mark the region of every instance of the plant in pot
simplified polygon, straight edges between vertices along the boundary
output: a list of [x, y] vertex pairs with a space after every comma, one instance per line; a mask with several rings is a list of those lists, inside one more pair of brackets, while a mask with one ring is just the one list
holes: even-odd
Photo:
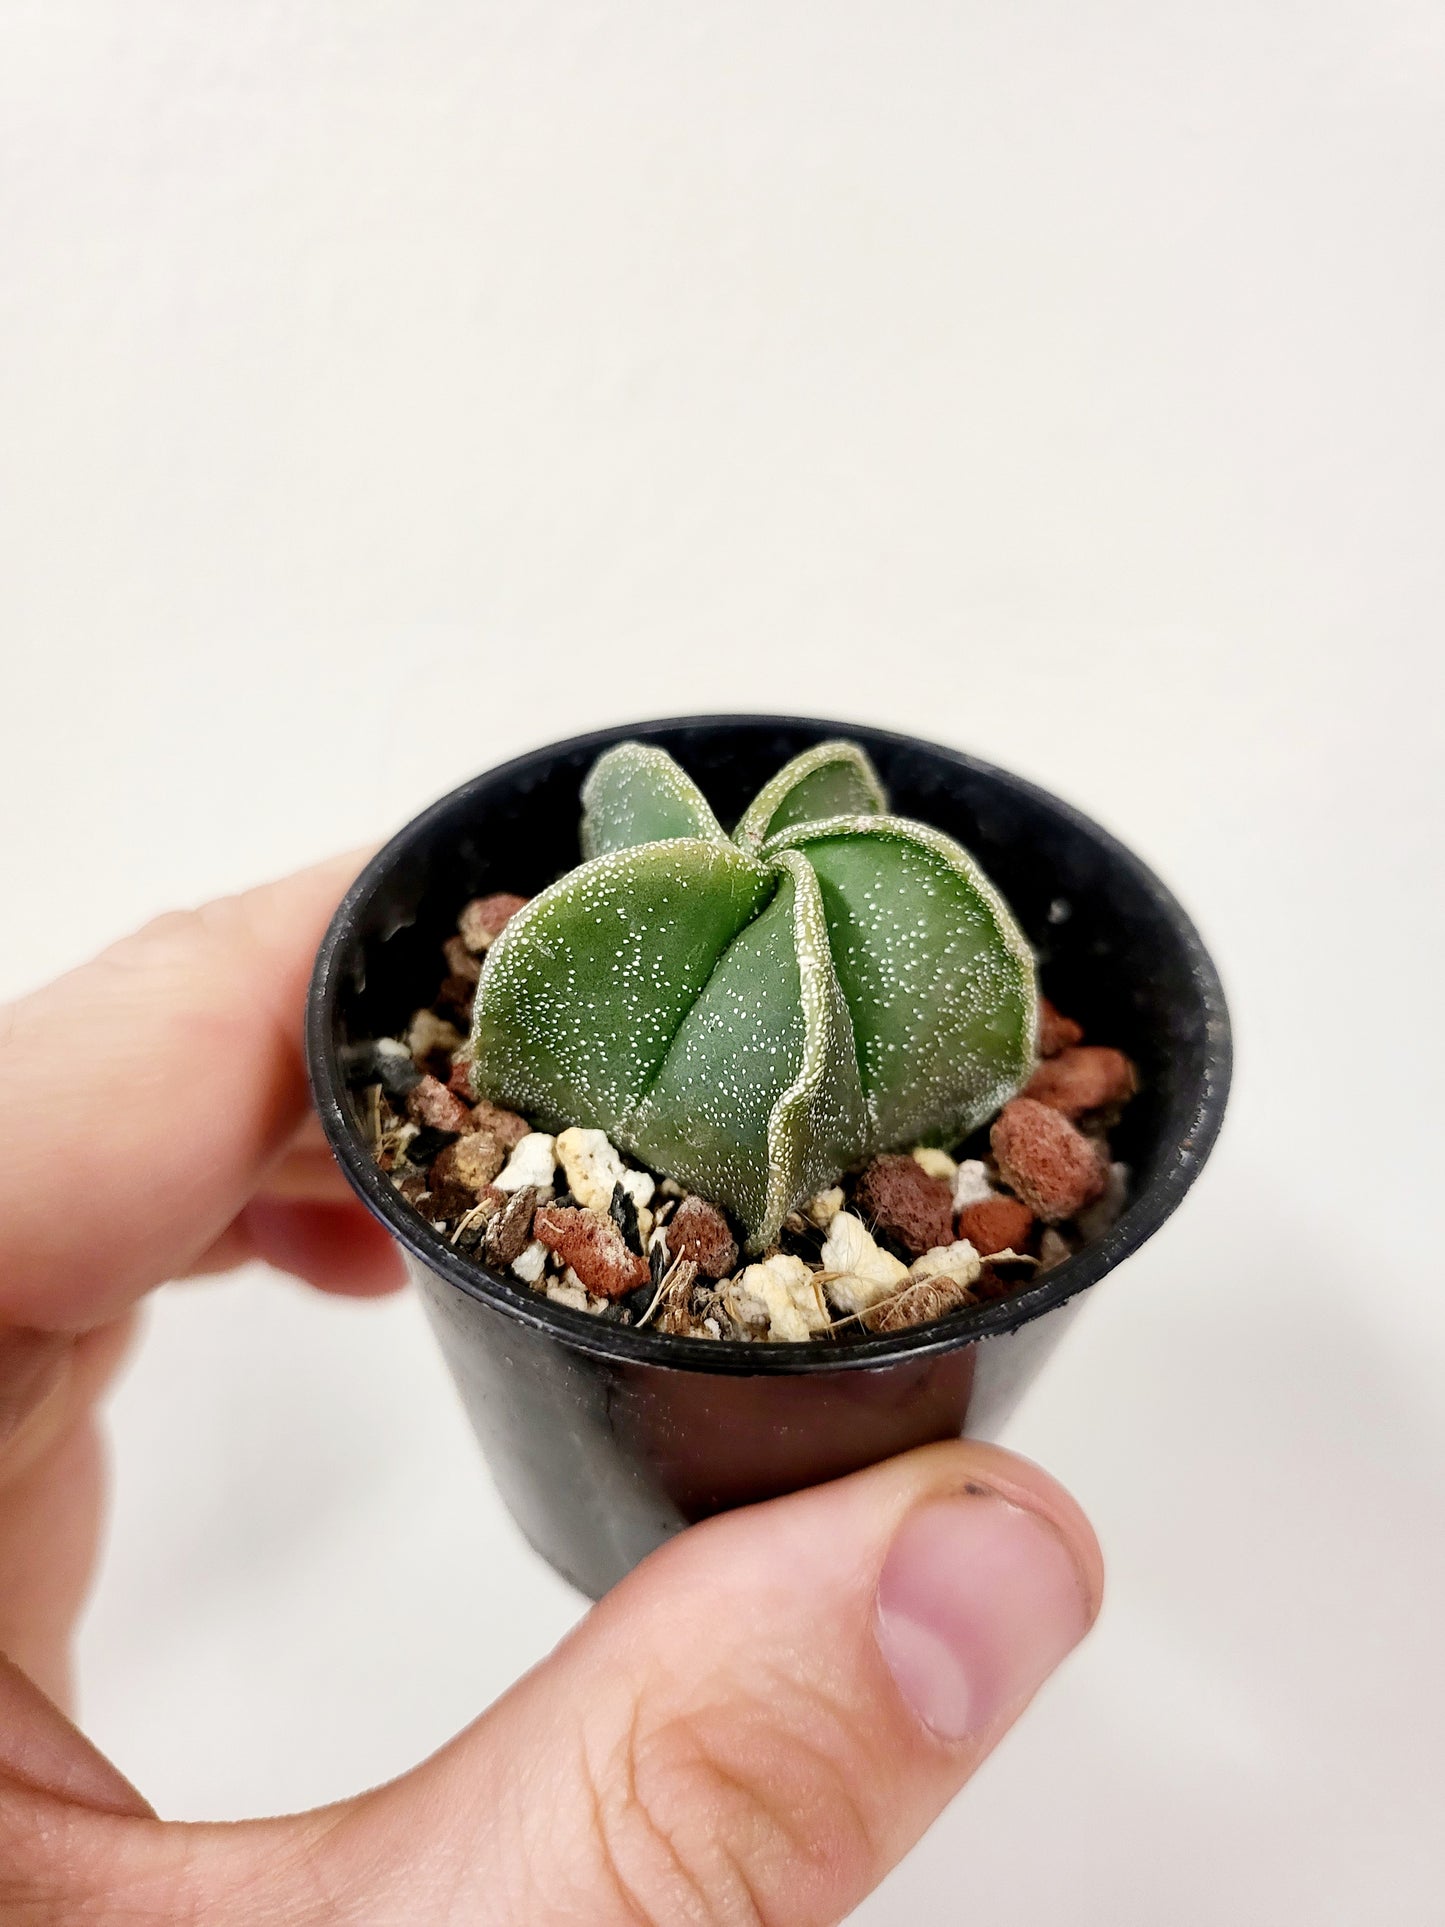
[[[527, 1533], [553, 1563], [594, 1594], [689, 1518], [841, 1472], [930, 1438], [993, 1428], [1062, 1326], [1068, 1304], [1171, 1211], [1209, 1148], [1227, 1084], [1227, 1025], [1216, 978], [1184, 915], [1137, 860], [1053, 798], [953, 753], [872, 731], [756, 717], [648, 725], [556, 746], [478, 780], [419, 819], [370, 865], [341, 908], [319, 958], [310, 1019], [311, 1064], [323, 1121], [354, 1183], [400, 1237], [502, 1488]], [[1036, 950], [1061, 1001], [1087, 1016], [1091, 1042], [1037, 994]]]

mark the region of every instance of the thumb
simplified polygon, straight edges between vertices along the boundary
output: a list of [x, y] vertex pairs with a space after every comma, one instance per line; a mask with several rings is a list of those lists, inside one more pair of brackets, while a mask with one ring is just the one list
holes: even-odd
[[166, 1826], [28, 1685], [29, 1751], [0, 1747], [0, 1852], [7, 1894], [26, 1900], [37, 1920], [92, 1918], [121, 1891], [136, 1924], [201, 1918], [211, 1926], [528, 1927], [724, 1924], [734, 1927], [813, 1927], [838, 1921], [886, 1874], [965, 1781], [1092, 1622], [1102, 1586], [1097, 1543], [1075, 1504], [1035, 1466], [986, 1446], [961, 1441], [925, 1448], [829, 1485], [705, 1522], [661, 1549], [599, 1604], [552, 1656], [441, 1752], [398, 1781], [318, 1813], [232, 1826]]
[[1034, 1466], [988, 1447], [959, 1442], [925, 1449], [832, 1484], [702, 1524], [658, 1552], [592, 1611], [567, 1641], [474, 1726], [414, 1773], [353, 1803], [326, 1841], [325, 1891], [351, 1896], [349, 1919], [486, 1923], [785, 1923], [790, 1927], [837, 1921], [883, 1878], [964, 1782], [1095, 1618], [1102, 1580], [1097, 1542], [1074, 1502]]

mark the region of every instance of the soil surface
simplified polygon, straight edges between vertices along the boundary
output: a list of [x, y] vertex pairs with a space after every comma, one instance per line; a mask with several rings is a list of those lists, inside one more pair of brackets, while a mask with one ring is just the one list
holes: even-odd
[[473, 1093], [467, 1042], [472, 1003], [487, 949], [526, 899], [497, 892], [465, 904], [443, 950], [433, 1004], [416, 1012], [404, 1035], [350, 1046], [343, 1061], [375, 1159], [407, 1202], [462, 1253], [558, 1303], [616, 1322], [688, 1337], [749, 1342], [839, 1342], [860, 1334], [898, 1331], [1016, 1291], [1107, 1230], [1128, 1201], [1129, 1171], [1110, 1156], [1108, 1133], [1138, 1086], [1134, 1066], [1119, 1050], [1086, 1042], [1081, 1026], [1041, 999], [1038, 1065], [1025, 1089], [968, 1140], [950, 1150], [922, 1144], [877, 1156], [789, 1214], [777, 1247], [745, 1261], [737, 1229], [718, 1206], [628, 1158], [601, 1132], [577, 1127], [551, 1133]]

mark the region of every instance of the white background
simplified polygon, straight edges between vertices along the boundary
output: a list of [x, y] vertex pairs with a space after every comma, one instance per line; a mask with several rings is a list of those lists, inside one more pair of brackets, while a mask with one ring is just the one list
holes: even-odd
[[[859, 1921], [1194, 1927], [1440, 1921], [1445, 1309], [1440, 1292], [1440, 622], [1445, 609], [1445, 20], [1434, 0], [902, 3], [484, 5], [475, 0], [10, 0], [0, 17], [2, 989], [18, 992], [140, 919], [383, 833], [454, 782], [526, 745], [626, 716], [733, 707], [813, 710], [919, 730], [1023, 770], [1103, 818], [1172, 880], [1219, 954], [1236, 1014], [1241, 1070], [1225, 1141], [1186, 1210], [1100, 1292], [1011, 1430], [1090, 1507], [1111, 1563], [1111, 1600], [1090, 1644]], [[165, 1293], [115, 1404], [115, 1524], [81, 1654], [86, 1722], [165, 1813], [217, 1817], [328, 1799], [414, 1761], [545, 1651], [580, 1608], [522, 1547], [486, 1481], [414, 1303], [347, 1306], [258, 1273]]]

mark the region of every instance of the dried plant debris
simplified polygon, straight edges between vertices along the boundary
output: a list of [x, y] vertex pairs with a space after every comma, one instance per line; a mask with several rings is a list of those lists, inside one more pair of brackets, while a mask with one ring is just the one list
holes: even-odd
[[475, 1096], [466, 1033], [484, 952], [527, 899], [497, 892], [469, 903], [443, 948], [435, 1003], [414, 1013], [403, 1035], [350, 1045], [342, 1060], [373, 1155], [401, 1195], [463, 1255], [564, 1307], [668, 1336], [740, 1342], [835, 1342], [894, 1333], [1012, 1294], [1108, 1231], [1128, 1202], [1130, 1170], [1110, 1155], [1107, 1134], [1138, 1087], [1134, 1065], [1117, 1049], [1086, 1044], [1081, 1026], [1041, 999], [1038, 1066], [1022, 1091], [959, 1146], [913, 1145], [872, 1157], [786, 1214], [772, 1246], [747, 1262], [743, 1225], [716, 1202], [645, 1168], [596, 1128], [540, 1129], [526, 1116]]

